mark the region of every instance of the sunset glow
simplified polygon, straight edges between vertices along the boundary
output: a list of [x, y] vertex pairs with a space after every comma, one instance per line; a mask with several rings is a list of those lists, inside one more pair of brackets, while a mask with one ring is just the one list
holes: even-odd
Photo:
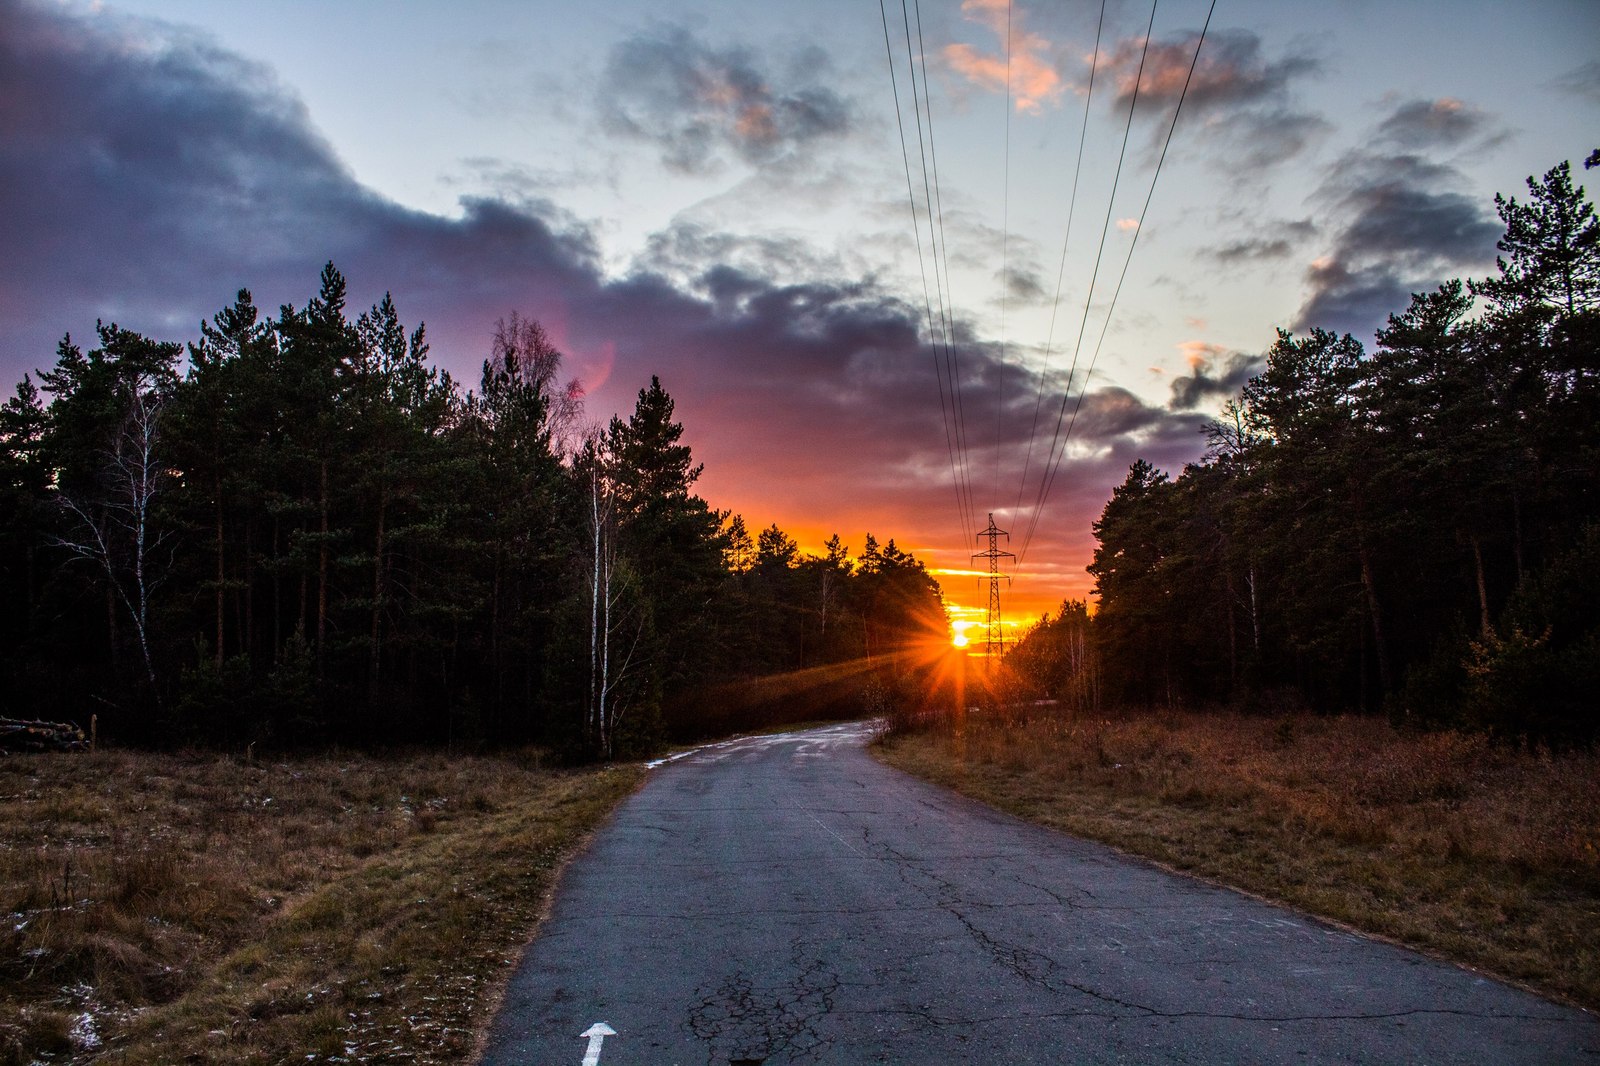
[[[992, 510], [1020, 557], [1001, 596], [1008, 642], [1066, 599], [1089, 598], [1093, 521], [1136, 457], [1174, 473], [1204, 454], [1203, 425], [1259, 366], [1276, 328], [1315, 324], [1368, 341], [1408, 292], [1495, 269], [1493, 193], [1517, 190], [1532, 168], [1588, 150], [1600, 87], [1586, 42], [1600, 36], [1600, 7], [1549, 2], [1485, 6], [1471, 19], [1442, 18], [1435, 4], [1390, 5], [1384, 33], [1359, 31], [1342, 8], [1239, 0], [1216, 8], [1158, 183], [1152, 171], [1210, 5], [1190, 0], [1135, 10], [983, 0], [922, 5], [916, 26], [917, 87], [937, 128], [939, 194], [950, 209], [946, 262], [923, 263], [906, 193], [925, 218], [904, 26], [894, 27], [892, 81], [878, 6], [843, 0], [760, 6], [705, 0], [666, 8], [627, 0], [551, 20], [545, 5], [337, 5], [309, 37], [288, 5], [132, 0], [66, 4], [25, 0], [8, 10], [20, 51], [7, 57], [10, 114], [73, 117], [5, 140], [9, 209], [0, 262], [30, 264], [0, 285], [0, 391], [49, 363], [60, 336], [92, 337], [97, 318], [182, 344], [243, 285], [263, 308], [304, 304], [328, 259], [347, 276], [352, 315], [391, 292], [408, 324], [426, 323], [432, 361], [472, 387], [496, 319], [515, 311], [546, 325], [584, 391], [584, 422], [605, 425], [658, 373], [704, 472], [695, 491], [758, 531], [774, 523], [812, 552], [834, 532], [857, 554], [867, 532], [915, 552], [940, 582], [954, 619], [982, 623], [988, 592], [972, 561], [974, 522]], [[943, 277], [966, 424], [945, 426], [924, 279]], [[1039, 506], [1041, 468], [1063, 411], [1057, 475]], [[381, 11], [385, 48], [352, 50]], [[896, 85], [910, 136], [909, 169], [897, 134]], [[199, 144], [226, 168], [188, 165]], [[99, 252], [59, 235], [94, 231]], [[384, 114], [406, 116], [400, 137]]]
[[[342, 1059], [508, 1063], [1015, 1062], [1407, 1059], [1561, 1061], [1600, 1050], [1600, 967], [1586, 937], [1600, 893], [1600, 714], [1600, 0], [1141, 0], [788, 0], [337, 0], [0, 0], [0, 892], [7, 904], [6, 1062]], [[309, 832], [315, 863], [279, 857]]]

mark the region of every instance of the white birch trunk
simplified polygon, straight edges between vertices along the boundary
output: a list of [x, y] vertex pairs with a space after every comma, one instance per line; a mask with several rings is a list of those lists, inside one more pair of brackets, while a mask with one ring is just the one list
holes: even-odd
[[78, 520], [83, 534], [76, 540], [60, 539], [57, 544], [99, 565], [117, 599], [121, 601], [132, 622], [154, 699], [160, 700], [149, 632], [150, 602], [158, 582], [151, 566], [153, 554], [167, 537], [151, 529], [151, 512], [159, 490], [162, 471], [157, 454], [162, 401], [145, 378], [132, 383], [128, 410], [108, 458], [105, 498], [90, 504], [62, 492], [60, 504]]

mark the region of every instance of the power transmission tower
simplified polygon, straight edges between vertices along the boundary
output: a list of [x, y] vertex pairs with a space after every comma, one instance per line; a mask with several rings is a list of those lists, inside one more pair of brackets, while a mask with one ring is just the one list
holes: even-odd
[[1004, 558], [1015, 558], [1015, 554], [998, 549], [998, 537], [1004, 536], [1009, 540], [1009, 532], [996, 527], [993, 515], [989, 513], [988, 527], [977, 535], [980, 543], [987, 536], [988, 546], [986, 551], [973, 554], [972, 559], [987, 559], [989, 564], [989, 597], [987, 617], [987, 646], [986, 651], [989, 668], [993, 668], [1003, 650], [1003, 635], [1001, 629], [1001, 617], [999, 583], [1003, 576], [1009, 581], [1009, 576], [999, 573], [999, 559]]

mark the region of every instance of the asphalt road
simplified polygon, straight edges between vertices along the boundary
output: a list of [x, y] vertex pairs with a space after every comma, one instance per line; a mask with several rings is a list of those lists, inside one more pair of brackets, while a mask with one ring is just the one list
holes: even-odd
[[875, 763], [863, 749], [866, 727], [844, 726], [715, 746], [657, 769], [567, 872], [550, 919], [513, 978], [484, 1062], [498, 1066], [804, 1063], [1363, 1063], [1600, 1063], [1598, 1020], [1460, 969], [1016, 820]]

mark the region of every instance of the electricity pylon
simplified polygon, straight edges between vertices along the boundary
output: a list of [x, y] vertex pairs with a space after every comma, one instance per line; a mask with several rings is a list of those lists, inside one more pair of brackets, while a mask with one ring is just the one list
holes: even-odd
[[987, 559], [989, 564], [989, 597], [987, 617], [987, 646], [986, 651], [989, 668], [993, 668], [1003, 650], [1003, 635], [1001, 629], [1001, 617], [999, 583], [1003, 576], [1009, 581], [1009, 576], [999, 573], [999, 559], [1004, 558], [1015, 558], [1015, 554], [998, 549], [998, 537], [1004, 536], [1009, 540], [1009, 533], [996, 527], [993, 515], [989, 513], [988, 527], [977, 535], [980, 543], [987, 536], [988, 546], [986, 551], [972, 554], [973, 559]]

